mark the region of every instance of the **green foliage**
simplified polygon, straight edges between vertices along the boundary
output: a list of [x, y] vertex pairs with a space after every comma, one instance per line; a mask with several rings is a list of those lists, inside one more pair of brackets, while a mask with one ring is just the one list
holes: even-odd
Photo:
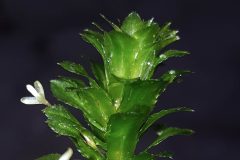
[[59, 159], [61, 155], [59, 154], [48, 154], [50, 155], [46, 155], [36, 159], [37, 160], [58, 160]]
[[86, 29], [81, 35], [84, 40], [94, 46], [100, 54], [103, 60], [103, 64], [92, 63], [91, 67], [94, 77], [93, 79], [82, 66], [73, 62], [67, 61], [59, 63], [62, 68], [70, 72], [87, 78], [90, 84], [86, 84], [81, 80], [77, 78], [61, 77], [51, 81], [51, 90], [53, 95], [60, 101], [81, 111], [90, 129], [86, 129], [66, 108], [61, 105], [55, 105], [49, 106], [42, 111], [47, 117], [47, 122], [50, 128], [55, 132], [60, 135], [69, 137], [75, 145], [77, 149], [86, 159], [93, 160], [154, 160], [160, 157], [165, 158], [172, 158], [173, 154], [165, 151], [154, 154], [150, 153], [149, 149], [159, 144], [170, 137], [177, 135], [190, 135], [194, 131], [187, 129], [182, 129], [174, 127], [168, 127], [160, 128], [157, 132], [158, 136], [154, 142], [148, 146], [146, 150], [138, 154], [135, 153], [136, 146], [142, 135], [158, 120], [173, 113], [180, 112], [192, 112], [193, 110], [184, 107], [167, 109], [161, 110], [157, 113], [151, 113], [157, 102], [157, 98], [165, 91], [168, 86], [174, 82], [177, 78], [191, 71], [181, 70], [170, 70], [158, 78], [154, 79], [152, 77], [157, 66], [172, 57], [180, 57], [189, 54], [187, 51], [169, 50], [165, 49], [168, 45], [178, 40], [177, 31], [170, 29], [170, 22], [160, 26], [151, 19], [147, 21], [142, 20], [137, 13], [131, 12], [124, 20], [119, 27], [102, 15], [102, 17], [114, 28], [110, 32], [104, 31], [101, 27], [94, 23], [100, 31], [95, 31]]

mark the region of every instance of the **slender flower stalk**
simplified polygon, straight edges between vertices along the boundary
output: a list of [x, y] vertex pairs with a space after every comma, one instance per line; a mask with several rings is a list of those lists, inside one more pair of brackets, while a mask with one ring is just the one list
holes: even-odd
[[59, 159], [60, 160], [70, 160], [71, 156], [72, 158], [73, 150], [70, 148], [68, 148], [66, 152], [64, 154], [63, 153]]

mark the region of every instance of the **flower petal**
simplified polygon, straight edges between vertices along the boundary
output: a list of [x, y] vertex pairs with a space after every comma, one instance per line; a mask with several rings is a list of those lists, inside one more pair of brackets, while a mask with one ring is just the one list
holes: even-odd
[[73, 152], [71, 148], [67, 148], [69, 149], [58, 159], [61, 160], [70, 160], [71, 156], [72, 156]]
[[34, 88], [35, 86], [36, 91], [44, 97], [45, 97], [44, 90], [42, 85], [39, 81], [35, 81], [34, 84]]
[[28, 84], [29, 85], [26, 85], [27, 90], [35, 97], [38, 98], [40, 97], [40, 95], [33, 86]]
[[21, 102], [25, 104], [31, 105], [32, 104], [40, 104], [40, 102], [35, 98], [37, 97], [24, 97], [20, 99]]

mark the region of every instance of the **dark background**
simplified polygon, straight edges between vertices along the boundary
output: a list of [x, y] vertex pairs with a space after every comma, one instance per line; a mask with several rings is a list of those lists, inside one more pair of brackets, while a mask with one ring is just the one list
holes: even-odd
[[[99, 13], [102, 13], [115, 22], [117, 18], [122, 20], [130, 11], [136, 11], [145, 19], [155, 18], [158, 23], [173, 22], [172, 27], [180, 31], [181, 40], [172, 46], [172, 48], [187, 50], [193, 54], [184, 58], [172, 59], [158, 69], [159, 74], [170, 68], [190, 69], [196, 73], [185, 77], [182, 83], [173, 85], [160, 97], [157, 109], [181, 106], [191, 106], [197, 111], [193, 113], [180, 113], [165, 118], [163, 122], [182, 127], [192, 128], [197, 132], [194, 136], [172, 138], [153, 150], [154, 153], [163, 150], [170, 150], [176, 153], [175, 160], [214, 160], [239, 159], [240, 143], [240, 108], [239, 104], [240, 74], [240, 31], [239, 1], [203, 0], [199, 1], [189, 0], [145, 0], [131, 1], [123, 0], [119, 1], [79, 0], [1, 0], [0, 4], [0, 70], [1, 76], [0, 80], [1, 112], [0, 145], [1, 159], [8, 160], [31, 160], [44, 154], [54, 152], [63, 153], [68, 146], [72, 146], [71, 142], [63, 137], [57, 137], [47, 126], [44, 122], [45, 118], [41, 111], [43, 105], [27, 106], [20, 103], [19, 99], [23, 96], [31, 95], [25, 90], [25, 84], [32, 83], [37, 79], [43, 83], [48, 98], [53, 103], [57, 101], [50, 95], [49, 86], [49, 80], [65, 73], [55, 63], [64, 60], [71, 60], [80, 63], [89, 68], [88, 60], [99, 61], [100, 57], [93, 48], [82, 40], [78, 34], [86, 27], [90, 27], [93, 20], [109, 29], [106, 22], [100, 18]], [[138, 150], [140, 150], [153, 139], [154, 133], [152, 129], [140, 144]], [[80, 158], [76, 150], [74, 157]]]

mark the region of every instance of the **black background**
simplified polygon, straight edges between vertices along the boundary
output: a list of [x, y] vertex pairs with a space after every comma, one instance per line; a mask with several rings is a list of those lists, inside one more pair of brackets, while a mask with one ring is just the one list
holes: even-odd
[[[183, 58], [174, 59], [170, 60], [158, 69], [159, 74], [169, 69], [190, 69], [196, 73], [185, 77], [182, 83], [173, 85], [160, 97], [157, 109], [181, 106], [190, 106], [195, 109], [196, 113], [183, 113], [175, 114], [162, 120], [162, 122], [182, 127], [193, 128], [196, 132], [195, 136], [171, 138], [152, 151], [156, 152], [163, 150], [170, 150], [176, 153], [175, 160], [214, 160], [239, 159], [240, 143], [240, 121], [239, 117], [240, 108], [239, 104], [240, 74], [239, 70], [240, 66], [240, 18], [238, 1], [204, 0], [199, 1], [189, 0], [141, 0], [131, 1], [123, 0], [119, 1], [77, 0], [1, 0], [0, 4], [0, 71], [1, 75], [0, 92], [1, 99], [0, 104], [1, 110], [0, 145], [1, 159], [7, 160], [31, 160], [44, 154], [55, 152], [63, 153], [67, 147], [72, 146], [71, 142], [63, 137], [57, 137], [47, 126], [44, 122], [45, 118], [41, 111], [42, 105], [27, 106], [20, 103], [19, 99], [23, 96], [30, 95], [25, 88], [25, 84], [32, 83], [37, 79], [43, 83], [48, 99], [53, 103], [57, 101], [50, 95], [49, 80], [65, 73], [55, 63], [64, 60], [71, 60], [83, 64], [86, 68], [90, 66], [87, 61], [92, 60], [99, 61], [100, 57], [96, 50], [82, 40], [78, 34], [85, 28], [91, 26], [91, 22], [95, 21], [106, 28], [110, 28], [105, 21], [100, 18], [99, 13], [102, 13], [115, 22], [117, 18], [122, 19], [132, 11], [136, 11], [145, 19], [155, 18], [158, 23], [173, 22], [172, 27], [180, 31], [181, 40], [170, 48], [189, 50], [192, 54]], [[150, 143], [154, 136], [152, 129], [139, 144], [138, 152]], [[80, 157], [76, 150], [74, 155], [76, 159]], [[81, 115], [75, 114], [81, 119]]]

